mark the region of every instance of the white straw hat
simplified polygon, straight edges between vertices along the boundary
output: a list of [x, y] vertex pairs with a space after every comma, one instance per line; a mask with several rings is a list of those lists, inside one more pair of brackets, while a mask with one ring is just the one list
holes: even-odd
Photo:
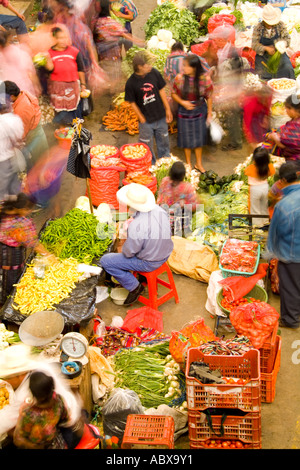
[[273, 26], [279, 23], [281, 16], [281, 10], [278, 8], [276, 8], [269, 4], [268, 4], [263, 8], [262, 15], [262, 20], [269, 25]]
[[149, 212], [155, 207], [156, 203], [154, 195], [150, 189], [143, 185], [135, 183], [131, 183], [122, 187], [117, 193], [117, 198], [119, 202], [128, 206], [140, 212]]

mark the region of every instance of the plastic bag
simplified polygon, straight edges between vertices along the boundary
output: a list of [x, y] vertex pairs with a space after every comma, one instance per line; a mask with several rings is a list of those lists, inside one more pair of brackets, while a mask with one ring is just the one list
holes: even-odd
[[265, 302], [255, 302], [238, 306], [231, 311], [230, 316], [230, 320], [238, 335], [242, 335], [248, 337], [255, 348], [260, 349], [268, 338], [272, 333], [279, 319], [279, 313], [271, 306]]
[[206, 326], [203, 318], [199, 318], [199, 319], [189, 324], [178, 332], [172, 332], [170, 341], [169, 346], [170, 353], [175, 361], [180, 364], [183, 364], [186, 360], [187, 351], [191, 347], [197, 347], [204, 343], [209, 341], [213, 341], [217, 339], [213, 332], [210, 328]]
[[104, 434], [111, 436], [116, 436], [122, 441], [125, 430], [128, 414], [144, 414], [144, 409], [138, 396], [133, 390], [119, 388], [115, 388], [104, 405], [102, 411]]
[[213, 121], [212, 121], [209, 126], [209, 130], [211, 139], [213, 143], [218, 144], [220, 143], [224, 134], [224, 131], [222, 127], [217, 122]]
[[87, 116], [92, 113], [93, 109], [94, 109], [93, 102], [91, 94], [86, 98], [82, 98], [82, 114], [83, 116]]
[[233, 301], [241, 299], [245, 296], [252, 290], [259, 280], [266, 276], [268, 267], [268, 263], [261, 263], [258, 267], [256, 274], [253, 275], [246, 278], [242, 276], [234, 276], [226, 278], [218, 282], [223, 286], [223, 297], [226, 297], [229, 301]]
[[226, 25], [232, 26], [235, 22], [237, 18], [233, 15], [229, 14], [216, 14], [209, 18], [207, 27], [208, 29], [208, 33], [212, 33], [216, 28], [221, 26], [222, 27]]
[[113, 168], [99, 167], [101, 168], [91, 168], [91, 174], [90, 187], [92, 202], [94, 206], [98, 206], [102, 203], [106, 203], [115, 209], [119, 209], [119, 204], [117, 199], [116, 194], [119, 188], [119, 171], [124, 171], [120, 166], [120, 170]]

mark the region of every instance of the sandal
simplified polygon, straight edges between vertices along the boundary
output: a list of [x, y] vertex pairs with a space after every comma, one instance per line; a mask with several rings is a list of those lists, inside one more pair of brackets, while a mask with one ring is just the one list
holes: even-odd
[[204, 172], [199, 169], [199, 168], [195, 166], [194, 169], [202, 174], [206, 172], [204, 170]]
[[242, 145], [233, 145], [229, 143], [230, 144], [225, 145], [224, 144], [221, 148], [222, 151], [235, 150], [242, 149]]

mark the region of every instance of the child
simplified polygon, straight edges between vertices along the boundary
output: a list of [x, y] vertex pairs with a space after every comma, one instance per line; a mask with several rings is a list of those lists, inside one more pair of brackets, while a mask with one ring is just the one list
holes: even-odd
[[[275, 175], [275, 169], [272, 163], [270, 163], [270, 157], [267, 149], [258, 146], [253, 153], [253, 163], [248, 166], [245, 170], [245, 175], [248, 176], [249, 192], [250, 193], [249, 208], [250, 214], [255, 215], [265, 215], [269, 214], [268, 205], [268, 194], [269, 188], [268, 181], [268, 177]], [[268, 219], [254, 218], [252, 223], [255, 225], [266, 225], [269, 221]]]

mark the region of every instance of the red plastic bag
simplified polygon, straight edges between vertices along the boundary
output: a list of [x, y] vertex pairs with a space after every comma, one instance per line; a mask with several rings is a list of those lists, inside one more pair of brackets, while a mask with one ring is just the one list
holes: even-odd
[[235, 22], [237, 18], [233, 15], [229, 14], [217, 14], [209, 18], [207, 27], [208, 29], [208, 33], [212, 33], [216, 28], [221, 26], [228, 25], [232, 26]]
[[112, 208], [118, 209], [119, 203], [116, 196], [119, 186], [119, 175], [120, 171], [124, 171], [124, 169], [116, 167], [100, 168], [91, 168], [90, 175], [91, 175], [90, 184], [91, 195], [92, 203], [95, 207], [102, 203], [108, 203]]
[[276, 324], [279, 319], [279, 313], [271, 306], [265, 302], [254, 302], [247, 304], [238, 306], [231, 311], [230, 316], [230, 320], [238, 335], [242, 335], [248, 337], [252, 344], [256, 349], [260, 349], [264, 344], [267, 339], [272, 333]]
[[242, 276], [234, 276], [226, 278], [218, 282], [223, 286], [223, 295], [227, 300], [232, 301], [238, 300], [244, 297], [252, 290], [259, 280], [266, 276], [268, 267], [268, 263], [260, 263], [255, 274], [246, 278]]
[[[150, 150], [148, 146], [140, 142], [136, 144], [127, 144], [123, 145], [120, 149], [120, 160], [122, 164], [126, 167], [126, 175], [134, 172], [138, 172], [141, 174], [148, 173], [152, 162], [152, 155]], [[124, 153], [125, 147], [134, 147], [137, 146], [143, 146], [146, 150], [145, 154], [139, 158], [127, 158]]]
[[170, 341], [169, 346], [170, 353], [175, 361], [182, 365], [186, 360], [187, 350], [191, 347], [197, 347], [204, 343], [210, 341], [214, 341], [217, 339], [212, 330], [207, 326], [206, 326], [203, 318], [201, 318], [196, 321], [191, 323], [178, 332], [172, 332]]
[[147, 328], [151, 328], [157, 330], [155, 331], [163, 332], [163, 316], [162, 312], [158, 311], [146, 306], [141, 308], [135, 309], [128, 311], [121, 329], [125, 329], [131, 332], [135, 332], [136, 329], [140, 327]]

